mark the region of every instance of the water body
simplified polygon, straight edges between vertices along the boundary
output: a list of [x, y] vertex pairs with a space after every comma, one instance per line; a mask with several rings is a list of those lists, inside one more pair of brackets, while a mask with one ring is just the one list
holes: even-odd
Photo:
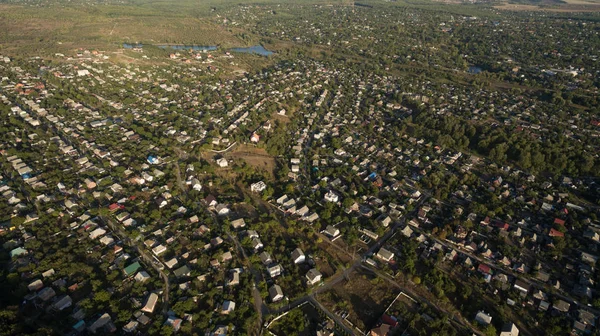
[[246, 53], [256, 54], [264, 56], [269, 56], [274, 54], [275, 53], [266, 49], [261, 45], [255, 45], [257, 46], [253, 46], [244, 48], [235, 48], [231, 49], [233, 52]]
[[208, 46], [188, 45], [155, 45], [158, 47], [164, 49], [171, 48], [169, 49], [180, 50], [184, 50], [203, 51], [212, 51], [217, 50], [217, 46]]
[[470, 66], [467, 71], [468, 73], [473, 74], [478, 74], [482, 72], [483, 71], [480, 67], [474, 66]]
[[[159, 44], [154, 46], [164, 49], [184, 50], [203, 51], [213, 51], [219, 48], [216, 46], [210, 46], [188, 45], [175, 45]], [[269, 56], [275, 53], [266, 49], [261, 45], [255, 45], [257, 46], [234, 48], [230, 50], [234, 52], [256, 54], [264, 56]], [[144, 44], [123, 43], [123, 48], [128, 49], [139, 48], [143, 48]]]
[[[205, 51], [212, 51], [217, 50], [217, 46], [210, 46], [188, 45], [171, 45], [164, 44], [160, 45], [154, 45], [157, 47], [164, 49], [184, 50]], [[123, 43], [123, 48], [127, 49], [138, 48], [143, 48], [144, 44], [137, 44]]]
[[128, 49], [138, 48], [142, 48], [144, 46], [141, 44], [137, 44], [123, 43], [123, 48]]

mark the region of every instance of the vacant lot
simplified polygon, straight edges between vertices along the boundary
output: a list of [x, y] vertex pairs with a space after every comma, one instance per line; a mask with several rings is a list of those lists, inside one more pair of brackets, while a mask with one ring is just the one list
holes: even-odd
[[348, 280], [340, 283], [334, 286], [331, 290], [319, 295], [317, 299], [325, 306], [334, 313], [342, 311], [348, 313], [347, 320], [361, 330], [366, 331], [373, 327], [373, 326], [398, 294], [399, 290], [391, 285], [386, 281], [373, 275], [368, 275], [361, 272], [352, 272]]
[[249, 145], [237, 145], [233, 151], [226, 155], [234, 159], [240, 159], [244, 161], [248, 164], [261, 170], [266, 170], [272, 177], [275, 166], [275, 159], [270, 155], [264, 149], [256, 147]]

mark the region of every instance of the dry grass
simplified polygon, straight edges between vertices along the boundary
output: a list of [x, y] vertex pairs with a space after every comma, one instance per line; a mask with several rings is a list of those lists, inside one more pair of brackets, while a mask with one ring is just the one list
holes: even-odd
[[375, 276], [367, 275], [360, 272], [353, 272], [350, 276], [350, 281], [344, 281], [337, 285], [331, 290], [318, 296], [319, 301], [334, 313], [339, 310], [345, 310], [349, 312], [348, 321], [356, 326], [361, 330], [366, 331], [374, 325], [390, 303], [392, 302], [399, 292], [399, 290], [391, 285], [386, 281]]
[[600, 11], [600, 2], [588, 2], [584, 0], [567, 0], [568, 3], [564, 5], [558, 5], [551, 7], [539, 6], [535, 5], [515, 4], [511, 4], [507, 3], [500, 5], [494, 6], [494, 8], [502, 10], [519, 11], [535, 11], [558, 12], [595, 12]]
[[253, 145], [237, 145], [233, 151], [228, 153], [227, 156], [236, 159], [240, 159], [244, 161], [251, 166], [264, 170], [269, 173], [272, 177], [274, 176], [275, 160], [272, 156], [267, 153], [264, 149], [252, 146]]

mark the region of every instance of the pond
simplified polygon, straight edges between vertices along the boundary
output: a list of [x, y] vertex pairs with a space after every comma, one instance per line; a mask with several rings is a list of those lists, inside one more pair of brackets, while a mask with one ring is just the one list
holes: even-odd
[[261, 45], [255, 45], [257, 46], [253, 46], [244, 48], [236, 48], [230, 49], [234, 52], [245, 53], [249, 53], [256, 54], [264, 56], [269, 56], [274, 54], [275, 53], [266, 49]]
[[[217, 50], [217, 46], [210, 46], [188, 45], [176, 45], [160, 44], [154, 46], [164, 49], [171, 48], [169, 49], [180, 50], [185, 50], [204, 51], [204, 50], [208, 51], [212, 51]], [[123, 48], [128, 49], [139, 48], [143, 48], [144, 44], [123, 43]]]
[[170, 48], [170, 49], [181, 50], [206, 51], [212, 51], [217, 50], [217, 46], [209, 46], [189, 45], [156, 45], [157, 47], [165, 49]]
[[482, 72], [483, 71], [480, 67], [474, 66], [470, 66], [467, 71], [468, 73], [473, 74], [478, 74]]

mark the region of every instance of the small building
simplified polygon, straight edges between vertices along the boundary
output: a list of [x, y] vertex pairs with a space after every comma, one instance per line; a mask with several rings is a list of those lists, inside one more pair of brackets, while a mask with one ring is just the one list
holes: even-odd
[[225, 158], [221, 158], [217, 160], [216, 161], [217, 165], [222, 168], [228, 167], [228, 160]]
[[376, 255], [376, 257], [384, 261], [389, 262], [394, 258], [394, 253], [382, 247], [383, 248], [380, 248]]
[[299, 248], [297, 248], [292, 252], [291, 257], [295, 264], [299, 264], [304, 263], [306, 259], [304, 254], [302, 250]]
[[268, 265], [272, 263], [273, 261], [273, 260], [269, 252], [265, 251], [264, 251], [259, 254], [259, 259], [260, 257], [261, 261], [264, 265]]
[[309, 285], [313, 285], [321, 281], [322, 277], [322, 275], [317, 269], [313, 268], [309, 270], [306, 275], [307, 284]]
[[237, 229], [242, 228], [246, 226], [245, 220], [242, 218], [241, 218], [231, 221], [231, 224], [234, 229]]
[[259, 193], [266, 189], [267, 186], [266, 185], [263, 181], [261, 181], [251, 184], [251, 191], [254, 192]]
[[559, 299], [553, 304], [553, 308], [561, 312], [565, 312], [564, 313], [568, 312], [570, 308], [570, 304], [564, 301]]
[[272, 303], [282, 300], [284, 296], [281, 288], [279, 285], [275, 284], [269, 288], [269, 295]]
[[187, 265], [185, 265], [181, 267], [172, 272], [177, 278], [186, 277], [190, 276], [191, 272], [191, 271]]
[[221, 313], [222, 314], [226, 315], [229, 314], [235, 310], [236, 303], [232, 301], [226, 300], [223, 303]]
[[510, 322], [505, 324], [504, 324], [500, 332], [499, 336], [518, 336], [519, 334], [519, 330], [514, 323]]
[[126, 276], [130, 276], [132, 275], [140, 269], [141, 267], [140, 263], [136, 261], [136, 262], [133, 263], [126, 267], [125, 266], [124, 272]]
[[143, 282], [149, 279], [151, 279], [150, 278], [149, 274], [145, 271], [139, 271], [134, 278], [135, 280], [139, 282]]
[[140, 310], [147, 313], [152, 314], [158, 301], [158, 295], [155, 293], [150, 293], [143, 308]]
[[492, 319], [492, 317], [488, 314], [483, 311], [479, 311], [476, 315], [475, 317], [475, 321], [485, 326], [489, 325], [491, 323]]
[[283, 272], [283, 268], [279, 264], [275, 264], [267, 267], [267, 270], [272, 279], [278, 276]]

